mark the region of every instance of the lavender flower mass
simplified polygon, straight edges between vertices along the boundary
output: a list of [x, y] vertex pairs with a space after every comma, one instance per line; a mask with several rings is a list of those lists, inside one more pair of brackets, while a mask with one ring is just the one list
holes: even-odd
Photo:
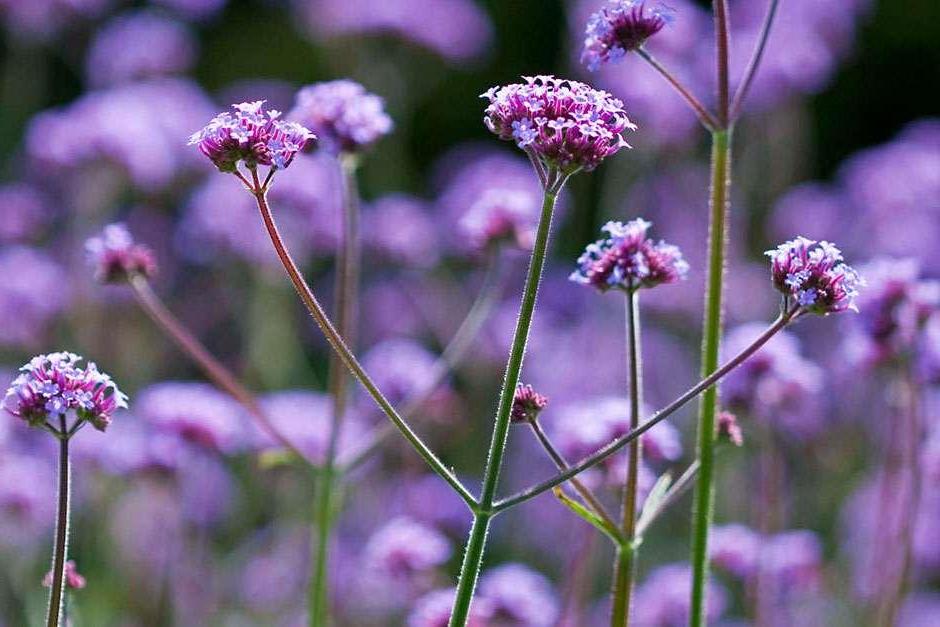
[[940, 620], [940, 121], [929, 93], [940, 64], [940, 22], [931, 3], [882, 0], [512, 0], [145, 0], [0, 0], [0, 625], [223, 627], [756, 627], [813, 626], [934, 627]]

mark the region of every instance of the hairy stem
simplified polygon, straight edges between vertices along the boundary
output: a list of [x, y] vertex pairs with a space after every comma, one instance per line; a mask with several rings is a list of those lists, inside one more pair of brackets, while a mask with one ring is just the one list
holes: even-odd
[[182, 323], [179, 319], [174, 316], [155, 293], [147, 279], [143, 275], [135, 274], [130, 277], [130, 284], [137, 300], [143, 310], [160, 329], [191, 359], [197, 364], [209, 380], [218, 388], [227, 393], [241, 405], [264, 432], [268, 434], [273, 440], [312, 467], [316, 467], [313, 461], [298, 449], [273, 423], [261, 407], [254, 395], [241, 384], [233, 373], [214, 357]]
[[343, 338], [336, 329], [303, 276], [288, 250], [278, 229], [266, 197], [267, 187], [258, 186], [252, 188], [263, 222], [278, 256], [298, 294], [333, 350], [339, 354], [344, 364], [369, 394], [374, 401], [434, 472], [447, 482], [472, 510], [477, 510], [477, 501], [462, 483], [411, 428], [382, 393], [346, 344]]
[[[309, 590], [309, 617], [311, 627], [325, 627], [329, 622], [329, 578], [328, 569], [330, 540], [334, 506], [334, 492], [339, 479], [336, 469], [337, 451], [347, 404], [348, 371], [336, 352], [330, 355], [328, 389], [332, 402], [332, 412], [326, 454], [316, 496], [312, 547], [314, 567]], [[338, 334], [351, 346], [355, 346], [355, 328], [360, 257], [359, 228], [359, 201], [355, 173], [356, 167], [354, 157], [340, 156], [339, 163], [343, 184], [342, 231], [336, 266], [335, 301]]]
[[795, 308], [781, 314], [766, 330], [747, 347], [710, 375], [699, 382], [662, 409], [656, 412], [638, 427], [614, 440], [569, 468], [555, 476], [498, 501], [493, 504], [492, 511], [497, 513], [525, 502], [569, 480], [573, 477], [603, 461], [680, 409], [704, 391], [712, 387], [726, 375], [737, 367], [758, 350], [788, 324], [797, 318], [800, 312]]
[[545, 191], [537, 233], [520, 306], [518, 318], [502, 387], [486, 465], [478, 512], [476, 511], [459, 577], [453, 610], [450, 621], [450, 627], [461, 627], [466, 624], [475, 587], [481, 568], [487, 532], [492, 515], [491, 511], [497, 486], [510, 423], [510, 416], [515, 390], [519, 379], [548, 245], [552, 217], [558, 190], [551, 187]]
[[[730, 130], [713, 133], [711, 163], [711, 182], [707, 282], [702, 351], [701, 376], [708, 376], [718, 368], [723, 321], [723, 284], [727, 235], [727, 221], [729, 208], [730, 174]], [[708, 538], [714, 514], [714, 461], [718, 396], [717, 387], [704, 392], [700, 405], [697, 444], [697, 459], [700, 465], [695, 492], [691, 557], [693, 573], [690, 622], [693, 627], [702, 627], [705, 623], [705, 596], [708, 573]]]
[[[588, 487], [576, 478], [571, 478], [570, 483], [594, 513], [598, 515], [612, 529], [618, 528], [604, 506]], [[548, 437], [537, 420], [528, 422], [535, 436], [559, 470], [567, 470], [570, 466]]]
[[69, 440], [65, 435], [65, 417], [60, 417], [61, 429], [59, 459], [58, 486], [57, 519], [52, 568], [52, 583], [50, 590], [46, 621], [47, 627], [57, 627], [61, 624], [65, 590], [65, 574], [68, 544], [70, 515], [70, 473]]
[[[491, 313], [500, 295], [501, 276], [498, 250], [491, 250], [482, 285], [467, 315], [435, 363], [425, 384], [405, 400], [402, 415], [411, 419], [421, 409], [445, 378], [465, 356]], [[342, 463], [344, 473], [348, 473], [362, 464], [390, 437], [396, 433], [395, 426], [386, 423], [374, 432], [368, 442], [349, 460]]]
[[[611, 627], [623, 627], [629, 624], [631, 602], [633, 590], [637, 547], [635, 542], [636, 536], [638, 480], [641, 455], [641, 438], [636, 438], [629, 445], [627, 470], [622, 511], [622, 530], [626, 546], [620, 546], [614, 566]], [[629, 289], [626, 299], [626, 330], [628, 350], [627, 368], [628, 372], [628, 391], [630, 403], [630, 428], [635, 431], [639, 426], [642, 397], [642, 375], [638, 297], [637, 289]]]

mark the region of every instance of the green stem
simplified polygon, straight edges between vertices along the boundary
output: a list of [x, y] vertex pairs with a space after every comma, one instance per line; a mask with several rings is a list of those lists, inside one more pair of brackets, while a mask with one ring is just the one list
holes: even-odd
[[500, 396], [484, 477], [479, 506], [475, 513], [458, 582], [454, 606], [450, 621], [450, 627], [461, 627], [466, 624], [477, 579], [482, 565], [482, 561], [489, 524], [510, 423], [510, 416], [514, 394], [520, 374], [548, 245], [552, 216], [558, 191], [561, 185], [545, 191], [536, 239], [531, 258], [508, 362]]
[[46, 621], [47, 627], [57, 627], [61, 624], [65, 583], [65, 573], [67, 557], [70, 511], [70, 476], [69, 439], [65, 436], [66, 428], [64, 416], [61, 421], [58, 485], [58, 498], [57, 519], [52, 570], [52, 584], [50, 590]]
[[[614, 568], [612, 603], [611, 627], [623, 627], [629, 623], [635, 571], [636, 545], [637, 502], [639, 467], [641, 456], [641, 438], [636, 438], [629, 444], [627, 472], [622, 513], [622, 529], [625, 542], [618, 550]], [[631, 289], [627, 292], [626, 305], [626, 330], [628, 349], [628, 358], [627, 363], [630, 406], [630, 426], [632, 431], [639, 427], [642, 396], [642, 375], [638, 297], [637, 289]]]
[[[731, 130], [722, 130], [712, 134], [710, 213], [708, 255], [708, 272], [702, 351], [702, 376], [707, 377], [718, 369], [719, 350], [723, 321], [723, 287], [729, 203], [731, 154], [730, 149]], [[708, 538], [714, 514], [714, 448], [716, 437], [716, 416], [718, 400], [718, 388], [709, 388], [701, 397], [697, 443], [697, 457], [699, 468], [695, 494], [691, 560], [693, 572], [690, 623], [693, 627], [702, 627], [705, 623], [705, 598], [708, 573]]]
[[656, 425], [672, 415], [704, 391], [710, 388], [761, 348], [775, 335], [800, 315], [801, 311], [797, 307], [783, 312], [757, 339], [713, 373], [700, 381], [666, 406], [655, 413], [638, 427], [612, 441], [594, 453], [552, 477], [498, 501], [493, 504], [492, 511], [496, 513], [509, 509], [533, 498], [569, 480], [573, 477], [603, 461], [637, 438], [641, 436]]
[[263, 222], [278, 256], [299, 296], [333, 350], [338, 353], [344, 364], [395, 426], [435, 473], [445, 480], [474, 512], [478, 509], [478, 502], [457, 477], [410, 427], [405, 419], [398, 413], [364, 369], [336, 329], [301, 273], [284, 242], [267, 201], [267, 186], [262, 186], [260, 184], [249, 188], [256, 200]]
[[[336, 468], [338, 446], [347, 404], [348, 371], [336, 352], [330, 355], [328, 391], [332, 399], [332, 412], [327, 449], [316, 498], [312, 544], [314, 569], [311, 577], [309, 593], [309, 618], [311, 627], [324, 627], [329, 624], [329, 575], [328, 571], [330, 540], [334, 506], [334, 494], [339, 477]], [[342, 235], [337, 256], [335, 292], [337, 331], [351, 347], [355, 345], [355, 319], [360, 259], [359, 228], [359, 201], [355, 175], [356, 163], [354, 158], [341, 155], [339, 162], [343, 186]]]

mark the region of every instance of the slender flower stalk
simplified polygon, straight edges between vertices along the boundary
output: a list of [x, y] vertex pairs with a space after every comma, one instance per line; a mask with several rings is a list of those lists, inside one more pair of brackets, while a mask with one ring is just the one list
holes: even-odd
[[[636, 554], [639, 547], [636, 541], [638, 481], [642, 438], [636, 438], [629, 444], [627, 470], [622, 511], [622, 529], [624, 542], [618, 549], [614, 567], [611, 623], [611, 627], [622, 627], [629, 624], [636, 565]], [[640, 327], [637, 289], [629, 289], [626, 294], [626, 329], [628, 349], [628, 360], [627, 364], [630, 407], [630, 427], [633, 431], [639, 427], [642, 398], [642, 371], [640, 341]]]
[[561, 186], [556, 189], [546, 189], [534, 247], [532, 253], [510, 354], [503, 383], [485, 471], [479, 506], [475, 512], [459, 576], [453, 609], [450, 620], [450, 627], [462, 627], [466, 624], [475, 587], [481, 569], [487, 534], [493, 514], [492, 510], [506, 442], [509, 430], [514, 394], [519, 378], [538, 291], [547, 251], [551, 222], [557, 196]]
[[241, 405], [264, 432], [283, 447], [312, 468], [318, 468], [317, 464], [297, 447], [274, 425], [253, 394], [243, 386], [236, 376], [220, 362], [211, 353], [183, 324], [166, 306], [154, 291], [147, 277], [141, 274], [133, 274], [127, 279], [140, 306], [152, 321], [191, 359], [199, 366], [210, 381], [217, 387], [227, 393]]
[[[403, 402], [402, 415], [409, 419], [414, 418], [444, 380], [448, 373], [452, 372], [465, 356], [482, 329], [499, 299], [501, 291], [501, 269], [499, 249], [494, 247], [489, 252], [487, 266], [482, 284], [468, 313], [436, 361], [426, 382]], [[368, 439], [366, 444], [349, 459], [340, 461], [344, 474], [348, 474], [367, 460], [397, 431], [393, 424], [384, 424], [376, 429]]]
[[69, 452], [69, 441], [86, 423], [101, 431], [106, 431], [115, 412], [127, 407], [127, 397], [121, 392], [108, 375], [98, 370], [92, 361], [82, 365], [83, 358], [73, 353], [59, 352], [35, 357], [20, 369], [20, 374], [12, 383], [3, 400], [3, 409], [31, 426], [50, 432], [59, 442], [57, 513], [52, 569], [48, 577], [50, 590], [46, 619], [46, 627], [59, 627], [64, 621], [64, 597], [67, 580], [71, 470]]
[[[586, 485], [574, 476], [570, 482], [586, 504], [591, 508], [592, 512], [596, 514], [612, 529], [618, 529], [612, 517], [600, 501]], [[527, 421], [537, 439], [559, 470], [567, 470], [570, 466], [545, 433], [537, 419]]]
[[757, 43], [733, 98], [730, 113], [730, 120], [731, 124], [740, 116], [743, 104], [747, 96], [763, 56], [780, 1], [781, 0], [770, 0], [766, 14], [762, 24]]
[[[338, 446], [347, 404], [348, 371], [336, 353], [330, 354], [328, 390], [332, 398], [333, 407], [326, 454], [322, 470], [319, 474], [312, 545], [314, 567], [309, 589], [309, 615], [311, 627], [325, 627], [329, 621], [329, 578], [328, 571], [330, 539], [337, 484], [341, 479], [336, 467]], [[342, 181], [343, 199], [342, 234], [337, 261], [335, 294], [337, 330], [350, 346], [354, 348], [359, 268], [361, 261], [359, 223], [359, 200], [356, 179], [357, 160], [355, 155], [344, 153], [338, 159]]]
[[762, 347], [775, 335], [802, 314], [799, 306], [792, 306], [786, 310], [758, 337], [747, 347], [707, 377], [700, 381], [665, 407], [653, 414], [636, 429], [631, 430], [575, 464], [568, 469], [548, 479], [495, 502], [492, 509], [494, 513], [498, 513], [527, 501], [567, 481], [573, 477], [603, 461], [683, 407], [719, 381]]
[[667, 81], [686, 102], [698, 118], [700, 122], [707, 131], [712, 132], [720, 127], [715, 117], [689, 88], [685, 85], [666, 67], [648, 51], [643, 47], [636, 49], [636, 53]]

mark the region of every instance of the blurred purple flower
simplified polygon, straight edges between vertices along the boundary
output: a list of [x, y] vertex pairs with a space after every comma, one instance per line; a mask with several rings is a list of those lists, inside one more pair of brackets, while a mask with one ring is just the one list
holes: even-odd
[[172, 183], [183, 172], [199, 162], [181, 139], [210, 115], [211, 105], [204, 94], [195, 84], [179, 79], [161, 79], [147, 82], [128, 84], [100, 91], [89, 92], [68, 106], [39, 113], [30, 122], [26, 136], [26, 151], [38, 164], [51, 169], [52, 173], [79, 173], [96, 164], [105, 163], [123, 170], [133, 184], [147, 191], [156, 191]]
[[864, 285], [864, 281], [853, 268], [845, 264], [840, 250], [826, 240], [818, 242], [804, 237], [798, 237], [764, 253], [771, 258], [772, 281], [777, 290], [805, 311], [823, 315], [842, 312], [848, 310], [857, 311], [855, 300], [860, 286]]
[[306, 583], [298, 574], [308, 570], [309, 552], [309, 531], [299, 527], [275, 528], [264, 529], [251, 538], [245, 548], [248, 554], [245, 563], [233, 573], [237, 578], [238, 596], [253, 611], [271, 612], [289, 607], [301, 597]]
[[54, 496], [55, 474], [51, 458], [47, 459], [30, 454], [23, 454], [5, 449], [0, 456], [0, 547], [6, 550], [18, 549], [24, 552], [33, 546], [35, 542], [42, 538], [55, 517], [55, 500]]
[[[407, 620], [408, 627], [448, 627], [456, 590], [453, 588], [434, 590], [420, 598], [416, 603]], [[474, 598], [467, 620], [466, 627], [487, 627], [493, 610], [485, 598]]]
[[[74, 560], [68, 560], [65, 565], [65, 584], [67, 588], [74, 589], [83, 589], [86, 585], [86, 578], [78, 572], [76, 564]], [[47, 588], [52, 586], [53, 580], [53, 572], [50, 570], [44, 577], [42, 581], [42, 585]]]
[[69, 26], [71, 22], [95, 17], [101, 13], [111, 4], [113, 0], [0, 0], [0, 15], [11, 34], [18, 38], [48, 42], [61, 30]]
[[0, 243], [21, 242], [32, 239], [49, 225], [51, 212], [40, 192], [31, 185], [23, 183], [11, 183], [0, 187], [0, 204], [4, 209], [3, 219], [0, 223]]
[[[58, 421], [71, 417], [76, 421], [87, 421], [100, 431], [105, 431], [110, 423], [115, 412], [127, 408], [127, 398], [107, 374], [100, 372], [94, 362], [88, 362], [75, 353], [58, 352], [34, 357], [20, 369], [21, 373], [12, 381], [3, 401], [3, 408], [13, 415], [24, 420], [32, 426], [40, 426], [48, 422], [59, 429]], [[76, 422], [67, 427], [72, 429]]]
[[362, 34], [392, 34], [426, 48], [452, 62], [463, 62], [482, 55], [491, 43], [492, 29], [488, 15], [472, 0], [400, 0], [392, 3], [385, 0], [300, 0], [298, 8], [311, 33], [316, 37], [332, 37]]
[[[332, 403], [327, 395], [321, 393], [298, 390], [288, 390], [268, 394], [261, 398], [261, 405], [274, 424], [294, 444], [310, 458], [316, 461], [325, 459], [329, 436], [329, 426], [332, 414]], [[338, 449], [341, 457], [351, 454], [362, 444], [366, 437], [366, 429], [357, 413], [348, 410], [341, 429]], [[259, 431], [256, 437], [257, 446], [263, 451], [280, 450], [280, 446], [271, 440], [269, 436]]]
[[492, 88], [480, 96], [490, 102], [485, 110], [484, 123], [489, 130], [505, 141], [514, 141], [518, 147], [540, 161], [549, 170], [556, 169], [565, 174], [580, 170], [590, 171], [597, 167], [604, 159], [629, 146], [622, 134], [637, 129], [623, 110], [623, 102], [602, 91], [576, 81], [561, 79], [548, 75], [523, 77], [525, 82]]
[[296, 121], [308, 128], [317, 136], [319, 146], [334, 154], [355, 154], [363, 152], [393, 129], [392, 121], [385, 111], [383, 98], [368, 92], [363, 86], [351, 80], [336, 80], [312, 84], [300, 89], [296, 96], [294, 106], [288, 114], [288, 118]]
[[938, 616], [940, 616], [940, 593], [934, 592], [913, 592], [907, 596], [900, 610], [897, 620], [898, 627], [934, 627]]
[[711, 561], [717, 566], [739, 579], [745, 580], [754, 577], [763, 540], [759, 534], [747, 526], [739, 524], [729, 524], [721, 526], [717, 526], [712, 530], [709, 549]]
[[409, 584], [429, 571], [443, 565], [451, 556], [451, 545], [449, 540], [435, 529], [405, 517], [396, 517], [383, 525], [369, 538], [364, 550], [367, 567], [373, 572], [384, 576], [401, 584]]
[[[236, 254], [251, 263], [261, 263], [272, 267], [280, 265], [266, 232], [257, 216], [258, 210], [253, 198], [225, 177], [209, 177], [190, 197], [178, 227], [177, 243], [184, 257], [204, 263], [221, 253]], [[271, 204], [277, 207], [278, 219], [288, 245], [299, 264], [307, 264], [311, 259], [329, 256], [335, 251], [339, 228], [339, 208], [334, 186], [335, 170], [327, 157], [306, 156], [292, 163], [292, 167], [280, 173], [269, 194]]]
[[764, 539], [760, 546], [760, 567], [771, 576], [777, 588], [789, 592], [806, 592], [814, 590], [821, 582], [822, 545], [817, 535], [810, 530], [791, 530], [779, 533]]
[[485, 571], [481, 577], [479, 584], [478, 598], [484, 600], [491, 609], [491, 624], [519, 627], [548, 627], [555, 624], [560, 610], [556, 594], [547, 578], [527, 566], [517, 563], [508, 563]]
[[364, 230], [364, 244], [373, 252], [378, 254], [381, 258], [410, 267], [424, 269], [434, 267], [440, 259], [439, 234], [428, 204], [419, 198], [403, 194], [388, 194], [371, 203], [368, 209], [364, 212], [363, 223], [368, 225]]
[[140, 391], [135, 404], [135, 414], [142, 420], [151, 424], [156, 431], [176, 436], [185, 442], [208, 451], [219, 453], [232, 453], [241, 449], [246, 443], [246, 422], [243, 410], [235, 401], [209, 384], [190, 382], [165, 382], [152, 385]]
[[582, 62], [592, 71], [597, 70], [603, 63], [615, 63], [624, 57], [628, 52], [638, 49], [651, 37], [660, 31], [674, 18], [674, 11], [664, 4], [658, 3], [649, 8], [644, 0], [611, 0], [603, 8], [592, 14], [587, 23], [584, 46], [582, 53]]
[[233, 112], [221, 112], [203, 128], [190, 136], [188, 144], [195, 145], [222, 172], [236, 172], [238, 164], [243, 162], [246, 168], [253, 169], [260, 165], [282, 170], [288, 167], [298, 153], [317, 137], [303, 126], [294, 122], [287, 122], [280, 119], [281, 112], [274, 110], [263, 110], [264, 100], [232, 104]]
[[137, 10], [116, 16], [99, 29], [89, 47], [86, 59], [86, 73], [90, 86], [100, 87], [160, 76], [187, 72], [194, 65], [197, 44], [192, 34], [185, 25], [148, 10]]
[[[797, 338], [784, 330], [770, 340], [762, 349], [729, 374], [721, 384], [723, 400], [732, 411], [738, 411], [762, 421], [768, 427], [798, 439], [814, 437], [824, 426], [824, 419], [813, 405], [816, 397], [823, 389], [824, 373], [817, 365], [801, 356]], [[752, 343], [766, 328], [762, 323], [749, 323], [730, 330], [722, 347], [723, 353], [728, 357], [735, 355]]]
[[114, 223], [104, 227], [100, 235], [90, 238], [86, 241], [85, 248], [94, 271], [96, 280], [103, 283], [112, 283], [125, 281], [134, 275], [140, 275], [146, 278], [152, 277], [157, 271], [156, 261], [151, 250], [145, 246], [136, 243], [125, 225], [121, 223]]
[[441, 189], [437, 204], [453, 229], [450, 243], [460, 252], [481, 252], [496, 242], [508, 242], [527, 251], [533, 246], [541, 202], [541, 190], [537, 179], [532, 174], [531, 165], [521, 158], [500, 150], [485, 149], [473, 146], [464, 146], [453, 150], [442, 158], [437, 168], [436, 178]]
[[674, 283], [684, 278], [690, 268], [678, 248], [662, 241], [656, 243], [645, 236], [651, 224], [640, 217], [625, 224], [620, 222], [609, 222], [601, 229], [610, 236], [589, 245], [578, 260], [579, 268], [568, 277], [576, 283], [592, 286], [603, 292], [615, 288], [629, 292], [641, 288], [651, 288], [661, 284]]
[[369, 349], [362, 359], [363, 366], [371, 373], [375, 382], [385, 395], [394, 403], [402, 403], [420, 394], [431, 393], [430, 404], [439, 406], [447, 403], [450, 394], [447, 384], [440, 384], [436, 390], [429, 390], [429, 385], [435, 377], [437, 368], [437, 357], [418, 342], [404, 338], [395, 338], [383, 341]]
[[[688, 624], [691, 586], [691, 568], [685, 564], [668, 564], [655, 568], [637, 588], [635, 595], [635, 619], [638, 625], [646, 627], [680, 627]], [[715, 623], [723, 613], [727, 604], [727, 596], [723, 588], [713, 581], [709, 581], [707, 587], [707, 598], [706, 611], [708, 624]]]
[[35, 344], [43, 335], [43, 331], [56, 315], [60, 313], [70, 301], [70, 291], [63, 270], [44, 253], [32, 248], [13, 246], [0, 251], [0, 274], [4, 279], [0, 284], [0, 317], [4, 322], [0, 327], [0, 345], [29, 347]]

